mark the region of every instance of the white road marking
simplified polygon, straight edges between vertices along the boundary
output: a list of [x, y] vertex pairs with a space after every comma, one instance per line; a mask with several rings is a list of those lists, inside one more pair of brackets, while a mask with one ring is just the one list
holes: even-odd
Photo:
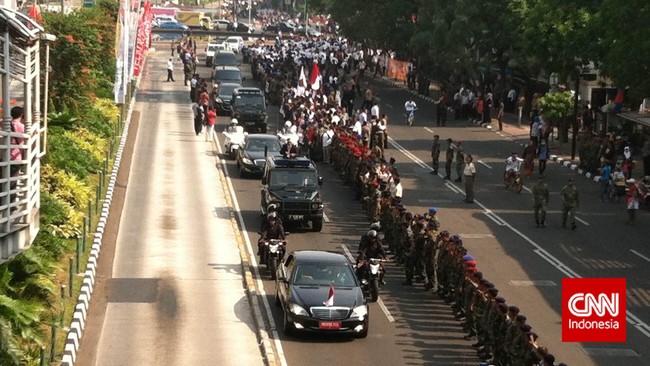
[[[382, 311], [385, 315], [387, 317], [388, 321], [392, 323], [396, 321], [395, 320], [394, 318], [390, 313], [388, 309], [385, 305], [381, 298], [378, 298], [377, 303]], [[351, 263], [355, 263], [356, 262], [346, 244], [341, 245], [341, 246], [347, 258], [348, 258]]]
[[[581, 276], [547, 251], [534, 241], [519, 230], [496, 215], [484, 205], [475, 199], [474, 203], [484, 210], [484, 212], [487, 216], [498, 224], [499, 222], [512, 231], [535, 248], [533, 251], [566, 276], [570, 278], [581, 278]], [[627, 317], [627, 321], [643, 334], [650, 338], [650, 326], [642, 321], [628, 310], [626, 313]], [[391, 138], [389, 136], [389, 143], [418, 165], [431, 172], [433, 169], [425, 165], [421, 160], [405, 149]], [[579, 220], [581, 223], [588, 225], [585, 221]], [[459, 190], [453, 183], [450, 185]], [[453, 190], [447, 183], [447, 187]]]
[[580, 222], [586, 226], [590, 226], [591, 225], [582, 219], [576, 216], [575, 219]]
[[434, 131], [427, 127], [424, 127], [424, 129], [428, 132], [432, 134], [434, 134]]
[[650, 262], [650, 258], [636, 251], [637, 250], [630, 249], [630, 253], [631, 252], [636, 255], [640, 257], [649, 262]]
[[481, 160], [478, 160], [478, 164], [479, 163], [484, 166], [488, 168], [489, 169], [493, 169], [492, 167]]
[[[268, 299], [265, 292], [259, 271], [257, 260], [252, 247], [241, 211], [230, 176], [228, 172], [225, 160], [218, 158], [222, 165], [226, 180], [237, 216], [239, 221], [249, 255], [251, 263], [253, 264], [252, 269], [255, 274], [258, 294], [262, 299], [269, 322], [271, 337], [274, 343], [278, 358], [282, 366], [287, 366], [287, 362], [283, 350], [272, 313]], [[223, 152], [217, 134], [214, 134], [214, 138], [219, 154], [223, 154]]]
[[330, 220], [327, 215], [323, 212], [323, 218], [324, 222], [329, 223], [330, 221]]
[[393, 108], [393, 106], [387, 103], [384, 103], [384, 105], [390, 108]]

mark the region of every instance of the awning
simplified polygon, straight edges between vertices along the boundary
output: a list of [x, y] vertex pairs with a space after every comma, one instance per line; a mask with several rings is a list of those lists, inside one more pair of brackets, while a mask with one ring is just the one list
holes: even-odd
[[616, 115], [622, 118], [645, 126], [650, 127], [650, 114], [643, 114], [636, 112], [623, 112]]

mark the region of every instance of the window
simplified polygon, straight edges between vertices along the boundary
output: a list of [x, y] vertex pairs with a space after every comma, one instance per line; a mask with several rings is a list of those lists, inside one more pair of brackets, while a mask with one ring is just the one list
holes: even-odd
[[270, 178], [269, 185], [271, 188], [276, 187], [283, 187], [287, 186], [300, 187], [316, 187], [318, 183], [318, 178], [315, 171], [309, 170], [299, 170], [274, 170], [270, 172]]
[[265, 107], [264, 102], [264, 97], [260, 94], [239, 94], [235, 96], [235, 100], [232, 104], [236, 106], [249, 107], [256, 107], [263, 108]]
[[296, 269], [294, 281], [295, 285], [304, 286], [328, 286], [332, 284], [335, 286], [351, 287], [356, 285], [354, 278], [355, 275], [349, 266], [342, 264], [328, 264], [311, 263], [299, 265]]

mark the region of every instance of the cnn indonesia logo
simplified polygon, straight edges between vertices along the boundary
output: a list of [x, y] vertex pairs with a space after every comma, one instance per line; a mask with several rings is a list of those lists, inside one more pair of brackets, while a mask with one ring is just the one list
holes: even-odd
[[626, 342], [626, 280], [622, 278], [585, 278], [573, 279], [565, 278], [562, 282], [562, 296], [563, 300], [562, 319], [562, 341], [567, 342]]

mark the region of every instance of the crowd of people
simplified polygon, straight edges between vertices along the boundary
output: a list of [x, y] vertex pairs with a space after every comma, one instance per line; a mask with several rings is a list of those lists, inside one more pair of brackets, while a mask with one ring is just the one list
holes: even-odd
[[[451, 305], [457, 318], [461, 320], [468, 339], [475, 338], [481, 358], [505, 364], [536, 365], [555, 365], [553, 355], [537, 344], [537, 337], [516, 306], [506, 304], [493, 284], [486, 280], [478, 269], [476, 261], [463, 246], [461, 238], [442, 230], [435, 207], [420, 215], [409, 212], [402, 203], [403, 189], [395, 160], [384, 155], [389, 127], [387, 115], [380, 113], [377, 95], [370, 86], [361, 86], [362, 63], [354, 57], [360, 47], [343, 39], [324, 40], [278, 41], [272, 45], [256, 44], [249, 49], [254, 78], [263, 83], [267, 94], [278, 94], [272, 98], [280, 104], [280, 117], [288, 127], [300, 134], [299, 150], [314, 160], [332, 165], [362, 204], [371, 222], [377, 222], [366, 235], [359, 248], [362, 253], [373, 247], [364, 245], [368, 238], [376, 236], [376, 229], [380, 226], [384, 236], [383, 243], [396, 262], [404, 266], [405, 277], [404, 285], [412, 286], [418, 283], [442, 297]], [[467, 156], [463, 153], [462, 142], [447, 139], [445, 162], [446, 178], [451, 180], [454, 161], [458, 179], [467, 181]], [[435, 174], [438, 168], [437, 163], [441, 150], [439, 136], [436, 136], [432, 149]], [[361, 99], [361, 107], [354, 109], [356, 98]], [[312, 69], [317, 69], [316, 80], [312, 74]]]

